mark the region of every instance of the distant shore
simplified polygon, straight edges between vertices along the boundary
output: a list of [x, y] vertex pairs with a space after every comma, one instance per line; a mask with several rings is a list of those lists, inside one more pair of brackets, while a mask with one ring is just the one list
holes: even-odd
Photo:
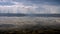
[[26, 16], [35, 17], [60, 17], [60, 14], [26, 14], [18, 13], [20, 14], [14, 13], [0, 13], [0, 17], [1, 16], [5, 17], [3, 16], [11, 17], [22, 17]]

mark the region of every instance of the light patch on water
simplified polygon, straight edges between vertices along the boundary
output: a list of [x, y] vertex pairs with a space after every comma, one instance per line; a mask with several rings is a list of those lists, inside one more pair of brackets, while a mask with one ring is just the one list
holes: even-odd
[[[60, 18], [54, 17], [0, 17], [0, 24], [12, 24], [19, 25], [23, 25], [27, 24], [32, 25], [40, 24], [45, 25], [51, 25], [55, 24], [59, 23], [60, 25]], [[56, 22], [57, 23], [55, 23], [55, 22]]]

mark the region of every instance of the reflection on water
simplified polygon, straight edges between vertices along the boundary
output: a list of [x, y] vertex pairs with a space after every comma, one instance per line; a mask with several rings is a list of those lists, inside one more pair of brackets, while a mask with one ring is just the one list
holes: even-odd
[[38, 22], [42, 22], [46, 24], [47, 23], [54, 23], [56, 21], [58, 24], [60, 22], [60, 18], [54, 17], [0, 17], [0, 24], [18, 24], [18, 25], [23, 23], [26, 24], [36, 24]]

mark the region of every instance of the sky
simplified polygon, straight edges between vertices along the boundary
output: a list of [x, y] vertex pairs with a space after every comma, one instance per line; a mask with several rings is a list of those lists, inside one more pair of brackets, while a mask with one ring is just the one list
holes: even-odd
[[59, 14], [60, 12], [60, 0], [0, 0], [0, 13], [23, 13], [28, 14], [26, 13], [31, 14], [50, 14], [48, 13], [53, 14]]

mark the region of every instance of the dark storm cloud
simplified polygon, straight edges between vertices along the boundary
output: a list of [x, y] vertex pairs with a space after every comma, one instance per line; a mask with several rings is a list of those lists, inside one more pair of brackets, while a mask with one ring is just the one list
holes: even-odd
[[[60, 0], [11, 0], [14, 2], [21, 2], [28, 5], [35, 4], [42, 4], [53, 5], [60, 5]], [[2, 4], [0, 1], [0, 5], [14, 5], [14, 4], [10, 2], [5, 2], [7, 3], [2, 2]]]
[[60, 5], [60, 0], [12, 0], [18, 2], [23, 2], [35, 4], [42, 4], [53, 5]]
[[60, 0], [27, 0], [30, 1], [33, 3], [39, 4], [43, 4], [54, 5], [60, 5]]

